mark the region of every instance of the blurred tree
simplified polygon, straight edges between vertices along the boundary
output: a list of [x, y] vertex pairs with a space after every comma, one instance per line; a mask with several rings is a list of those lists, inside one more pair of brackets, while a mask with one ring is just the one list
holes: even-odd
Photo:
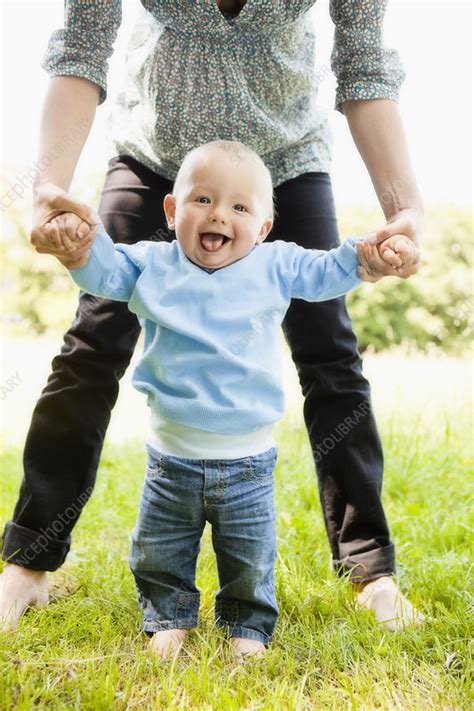
[[[422, 244], [422, 265], [418, 274], [407, 280], [400, 280], [395, 277], [386, 278], [374, 285], [365, 284], [347, 296], [349, 310], [359, 339], [359, 346], [361, 351], [371, 348], [377, 352], [392, 345], [405, 344], [423, 351], [437, 346], [448, 353], [459, 353], [469, 347], [472, 339], [473, 325], [473, 244], [472, 216], [469, 211], [447, 204], [428, 209]], [[379, 211], [347, 209], [341, 210], [340, 221], [341, 234], [364, 234], [374, 225], [382, 224]]]

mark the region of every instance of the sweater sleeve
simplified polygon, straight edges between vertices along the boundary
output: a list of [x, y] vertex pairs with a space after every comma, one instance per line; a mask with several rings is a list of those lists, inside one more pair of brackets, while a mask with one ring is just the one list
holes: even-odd
[[329, 251], [303, 248], [291, 242], [285, 245], [286, 276], [290, 289], [291, 297], [313, 302], [329, 300], [344, 295], [361, 283], [358, 273], [359, 262], [354, 245], [363, 238], [349, 237], [342, 245]]
[[70, 274], [74, 282], [84, 291], [93, 295], [104, 297], [114, 300], [128, 302], [134, 290], [137, 281], [145, 267], [148, 252], [151, 246], [149, 242], [139, 242], [133, 245], [114, 244], [102, 225], [98, 229], [96, 237], [91, 249], [89, 260], [85, 266], [77, 269], [71, 269]]
[[41, 64], [51, 77], [58, 76], [75, 76], [85, 78], [99, 86], [100, 90], [99, 105], [106, 100], [107, 86], [108, 60], [113, 52], [113, 46], [121, 21], [121, 0], [64, 0], [64, 28], [56, 30], [51, 35], [46, 53]]
[[405, 72], [397, 51], [385, 48], [383, 42], [383, 21], [388, 0], [330, 0], [330, 13], [335, 25], [334, 45], [331, 57], [331, 65], [337, 79], [337, 85], [335, 107], [338, 111], [343, 112], [342, 105], [347, 100], [385, 99], [398, 100], [400, 87], [405, 77]]

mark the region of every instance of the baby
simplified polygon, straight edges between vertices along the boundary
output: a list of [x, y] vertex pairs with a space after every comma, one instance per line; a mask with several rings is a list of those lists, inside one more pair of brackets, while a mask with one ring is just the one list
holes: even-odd
[[[205, 522], [210, 521], [221, 586], [215, 601], [216, 624], [227, 629], [236, 659], [262, 655], [271, 640], [278, 614], [274, 582], [276, 547], [273, 475], [277, 453], [271, 430], [285, 409], [280, 370], [280, 326], [293, 297], [318, 302], [344, 295], [360, 283], [365, 275], [361, 263], [365, 254], [377, 248], [354, 236], [332, 251], [309, 250], [284, 241], [264, 242], [274, 223], [272, 177], [260, 157], [245, 145], [231, 141], [215, 141], [188, 152], [177, 175], [172, 194], [166, 195], [163, 205], [169, 227], [177, 233], [172, 243], [143, 241], [134, 245], [114, 244], [101, 224], [83, 267], [69, 270], [75, 283], [90, 294], [126, 302], [144, 329], [144, 350], [133, 377], [135, 387], [146, 394], [151, 412], [146, 475], [129, 559], [143, 613], [142, 629], [151, 636], [151, 648], [162, 658], [178, 653], [188, 630], [198, 624], [199, 592], [195, 585], [196, 562]], [[396, 267], [403, 263], [397, 253], [410, 249], [400, 237], [389, 245], [386, 257]], [[47, 228], [57, 236], [77, 217], [67, 213], [54, 218]]]

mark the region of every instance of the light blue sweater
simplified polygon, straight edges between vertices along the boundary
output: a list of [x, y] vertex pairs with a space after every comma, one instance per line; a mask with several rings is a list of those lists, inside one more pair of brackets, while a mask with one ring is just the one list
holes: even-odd
[[149, 406], [163, 418], [191, 427], [216, 433], [245, 433], [275, 422], [282, 417], [284, 410], [284, 395], [281, 382], [281, 349], [280, 326], [292, 298], [314, 301], [328, 300], [345, 294], [361, 282], [357, 274], [358, 258], [353, 245], [359, 238], [350, 238], [340, 247], [331, 251], [307, 250], [293, 243], [274, 241], [257, 245], [246, 257], [213, 272], [200, 267], [188, 259], [176, 240], [171, 243], [142, 241], [134, 245], [114, 244], [101, 225], [91, 251], [91, 257], [85, 267], [69, 271], [79, 288], [91, 294], [128, 303], [130, 311], [136, 314], [145, 332], [144, 351], [133, 376], [133, 384], [138, 390], [147, 394]]

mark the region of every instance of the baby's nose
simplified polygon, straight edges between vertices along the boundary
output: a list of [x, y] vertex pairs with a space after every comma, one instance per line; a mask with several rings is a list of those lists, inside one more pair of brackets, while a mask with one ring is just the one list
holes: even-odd
[[210, 216], [211, 221], [217, 221], [226, 222], [227, 219], [225, 211], [223, 208], [214, 208]]

